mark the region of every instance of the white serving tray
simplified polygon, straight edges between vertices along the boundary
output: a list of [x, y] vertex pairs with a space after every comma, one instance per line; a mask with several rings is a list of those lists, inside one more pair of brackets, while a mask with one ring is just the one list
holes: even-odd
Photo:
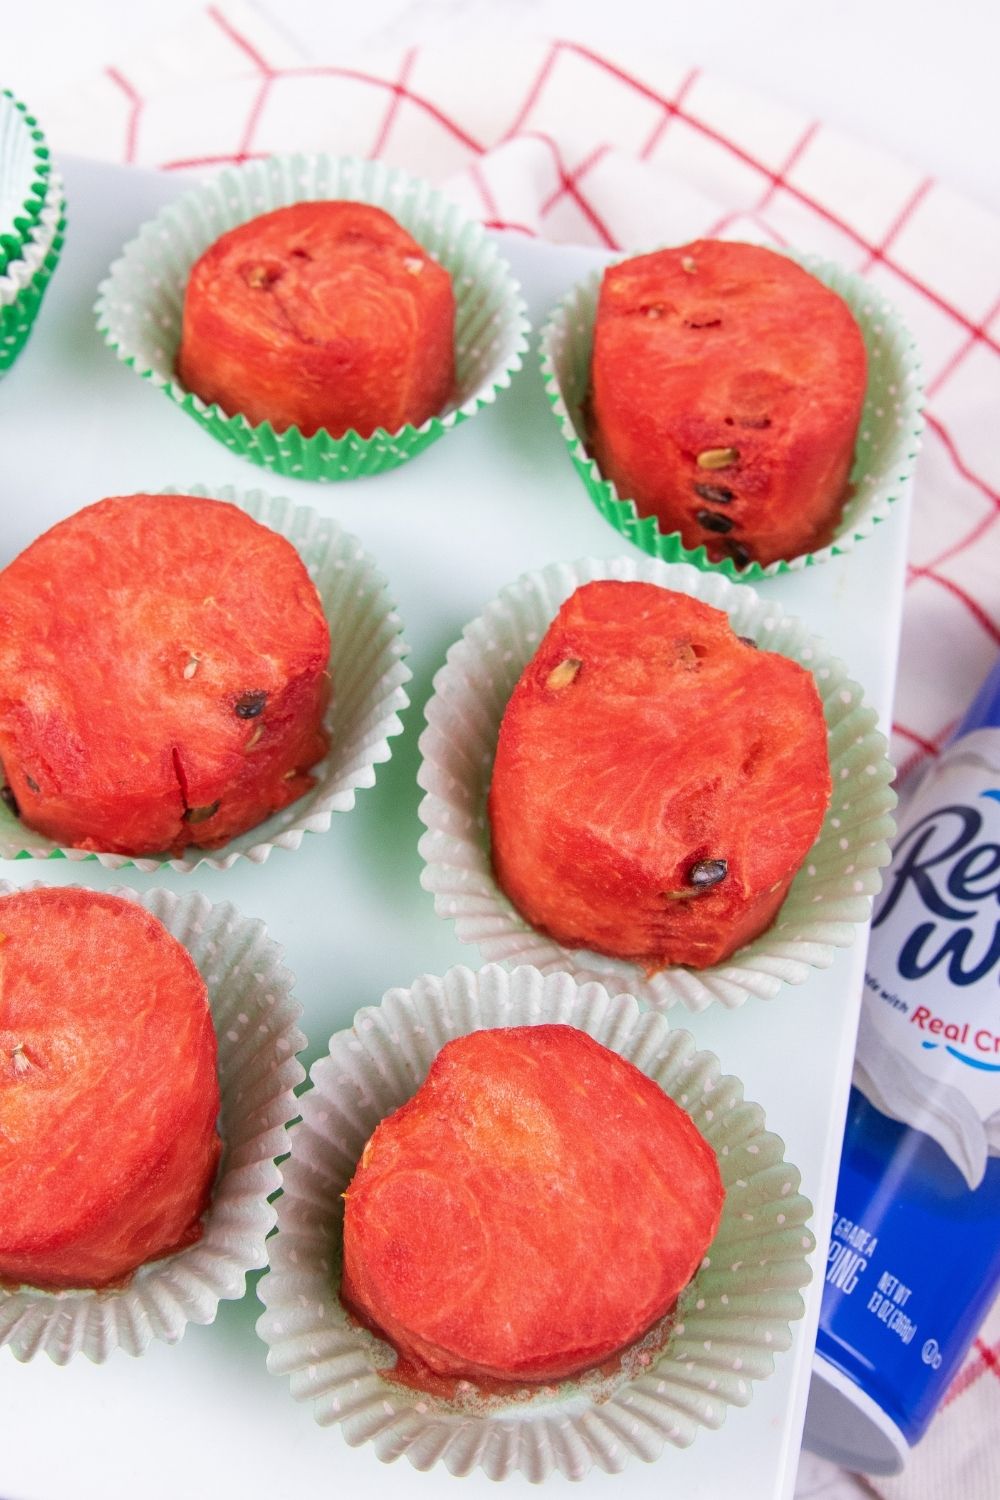
[[[116, 361], [95, 332], [92, 308], [99, 279], [137, 226], [185, 186], [181, 178], [68, 160], [64, 164], [70, 226], [65, 251], [28, 347], [0, 387], [0, 567], [52, 523], [100, 496], [202, 481], [292, 493], [356, 532], [389, 578], [412, 650], [413, 706], [375, 789], [360, 794], [357, 808], [293, 853], [277, 849], [266, 864], [160, 879], [128, 870], [116, 876], [94, 864], [0, 862], [0, 879], [201, 890], [266, 921], [295, 976], [312, 1060], [361, 1005], [375, 1003], [387, 987], [479, 957], [459, 944], [419, 884], [417, 742], [432, 675], [464, 625], [505, 582], [556, 559], [617, 555], [629, 545], [599, 518], [576, 477], [542, 392], [534, 355], [498, 403], [394, 473], [341, 486], [309, 485], [274, 476], [230, 455], [165, 398]], [[24, 1366], [0, 1350], [0, 1496], [21, 1500], [175, 1500], [182, 1495], [263, 1500], [348, 1495], [354, 1500], [439, 1496], [459, 1484], [442, 1469], [417, 1474], [404, 1460], [387, 1469], [369, 1448], [352, 1449], [290, 1398], [286, 1381], [270, 1376], [253, 1327], [261, 1307], [251, 1290], [240, 1304], [224, 1303], [214, 1326], [189, 1328], [180, 1346], [155, 1345], [140, 1361], [119, 1354], [101, 1368], [81, 1358], [60, 1369], [43, 1356]], [[768, 1003], [751, 1001], [737, 1012], [671, 1013], [745, 1082], [802, 1172], [803, 1190], [815, 1202], [816, 1267], [825, 1260], [862, 984], [864, 933], [829, 969]], [[703, 1431], [689, 1450], [669, 1450], [653, 1465], [632, 1461], [621, 1476], [591, 1473], [576, 1492], [702, 1500], [788, 1500], [793, 1491], [822, 1285], [821, 1268], [792, 1343], [746, 1409], [731, 1409], [720, 1432]], [[887, 724], [891, 702], [904, 576], [907, 515], [902, 503], [875, 536], [845, 558], [764, 584], [760, 590], [802, 616], [842, 656]], [[506, 234], [503, 247], [525, 289], [534, 326], [572, 282], [606, 257], [590, 250], [548, 246]], [[479, 1472], [461, 1482], [463, 1496], [497, 1495], [496, 1488]], [[521, 1478], [506, 1482], [509, 1492], [529, 1492]], [[551, 1490], [571, 1491], [570, 1482], [554, 1476]]]

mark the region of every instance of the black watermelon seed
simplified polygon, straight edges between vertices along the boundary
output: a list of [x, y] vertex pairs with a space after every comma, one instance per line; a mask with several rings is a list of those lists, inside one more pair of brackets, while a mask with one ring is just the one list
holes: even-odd
[[739, 636], [738, 639], [747, 646], [753, 649], [758, 649], [757, 643], [753, 638], [745, 636]]
[[735, 498], [734, 493], [730, 488], [718, 485], [694, 483], [694, 491], [703, 499], [710, 502], [728, 504]]
[[734, 522], [728, 517], [718, 513], [701, 510], [696, 513], [696, 519], [703, 528], [709, 531], [719, 533], [727, 533], [733, 528]]
[[694, 864], [689, 871], [687, 877], [689, 883], [700, 889], [706, 889], [716, 886], [726, 878], [728, 871], [728, 862], [724, 859], [711, 859], [700, 861]]
[[235, 703], [235, 714], [242, 719], [252, 719], [258, 717], [264, 709], [267, 699], [267, 693], [262, 691], [244, 693]]
[[0, 800], [8, 807], [15, 817], [20, 817], [20, 810], [14, 793], [10, 786], [5, 784], [0, 789]]

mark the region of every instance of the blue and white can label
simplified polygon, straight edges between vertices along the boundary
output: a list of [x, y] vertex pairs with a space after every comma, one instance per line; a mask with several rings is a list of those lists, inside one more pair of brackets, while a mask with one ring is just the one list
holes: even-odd
[[892, 1420], [911, 1445], [921, 1437], [1000, 1286], [1000, 666], [992, 675], [954, 739], [922, 782], [906, 811], [889, 875], [874, 914], [855, 1070], [827, 1265], [817, 1352], [850, 1379]]

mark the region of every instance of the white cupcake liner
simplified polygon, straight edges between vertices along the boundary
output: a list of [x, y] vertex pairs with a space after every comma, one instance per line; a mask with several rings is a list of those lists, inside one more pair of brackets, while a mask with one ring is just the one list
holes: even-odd
[[[538, 1482], [554, 1470], [578, 1480], [593, 1466], [617, 1473], [631, 1456], [652, 1462], [668, 1443], [687, 1447], [702, 1427], [719, 1427], [729, 1405], [747, 1405], [754, 1381], [772, 1373], [774, 1354], [790, 1347], [790, 1323], [804, 1314], [799, 1290], [810, 1281], [811, 1205], [799, 1192], [799, 1170], [783, 1161], [784, 1144], [765, 1130], [763, 1110], [744, 1100], [741, 1082], [721, 1074], [719, 1060], [625, 994], [612, 998], [597, 982], [578, 986], [568, 975], [488, 966], [477, 973], [462, 967], [387, 993], [379, 1006], [359, 1011], [352, 1028], [331, 1038], [330, 1054], [313, 1065], [311, 1090], [299, 1100], [303, 1121], [291, 1131], [291, 1158], [283, 1164], [277, 1235], [269, 1242], [270, 1268], [257, 1288], [266, 1309], [258, 1323], [272, 1373], [288, 1376], [295, 1399], [312, 1401], [320, 1425], [338, 1424], [351, 1446], [370, 1441], [383, 1462], [404, 1455], [419, 1470], [442, 1463], [457, 1476], [481, 1467], [494, 1480], [519, 1472]], [[511, 1400], [469, 1397], [462, 1407], [397, 1384], [383, 1375], [393, 1364], [392, 1350], [350, 1319], [338, 1299], [343, 1215], [341, 1195], [376, 1124], [413, 1095], [444, 1042], [479, 1029], [549, 1022], [573, 1024], [636, 1065], [685, 1108], [716, 1152], [727, 1193], [721, 1223], [704, 1261], [670, 1317], [632, 1353], [620, 1377], [588, 1376], [537, 1390], [519, 1389]]]
[[0, 273], [21, 256], [41, 216], [51, 170], [48, 147], [36, 121], [22, 104], [6, 89], [0, 92]]
[[9, 306], [22, 294], [45, 264], [52, 251], [54, 242], [63, 231], [65, 208], [63, 184], [60, 175], [54, 171], [49, 176], [47, 189], [37, 223], [25, 241], [22, 255], [7, 262], [6, 269], [0, 276], [0, 307]]
[[594, 322], [603, 272], [597, 271], [576, 285], [553, 310], [540, 336], [539, 353], [545, 390], [573, 462], [593, 502], [604, 518], [629, 540], [663, 562], [685, 562], [749, 582], [808, 567], [850, 551], [888, 516], [891, 506], [910, 488], [924, 424], [921, 362], [913, 337], [889, 300], [868, 281], [812, 254], [781, 250], [847, 302], [862, 332], [868, 356], [867, 388], [851, 475], [852, 494], [845, 504], [832, 541], [823, 547], [762, 566], [755, 562], [740, 570], [730, 557], [713, 563], [704, 546], [686, 548], [677, 532], [663, 533], [655, 516], [640, 516], [633, 500], [620, 498], [616, 486], [604, 477], [588, 450], [586, 424], [581, 410], [589, 385]]
[[[293, 477], [335, 481], [394, 467], [497, 398], [523, 361], [529, 328], [518, 286], [484, 230], [427, 183], [379, 162], [348, 158], [297, 155], [271, 158], [227, 170], [167, 206], [128, 244], [100, 288], [96, 310], [99, 330], [118, 356], [190, 414], [216, 438], [253, 461]], [[451, 273], [456, 301], [456, 394], [445, 410], [417, 427], [407, 424], [392, 434], [381, 427], [368, 439], [351, 432], [338, 440], [324, 431], [306, 439], [296, 427], [278, 431], [268, 422], [254, 424], [204, 401], [181, 384], [175, 373], [186, 284], [194, 262], [221, 234], [263, 213], [297, 201], [346, 198], [383, 207]]]
[[164, 492], [205, 496], [231, 502], [296, 545], [320, 594], [331, 632], [330, 668], [334, 693], [324, 721], [332, 739], [327, 757], [310, 771], [317, 784], [300, 799], [214, 851], [192, 847], [175, 858], [130, 856], [59, 846], [24, 825], [5, 804], [0, 803], [0, 858], [41, 858], [96, 859], [107, 868], [135, 867], [146, 872], [166, 867], [186, 873], [201, 865], [226, 870], [242, 857], [261, 865], [275, 848], [298, 849], [306, 833], [329, 831], [334, 813], [352, 810], [358, 790], [375, 785], [376, 766], [391, 758], [390, 738], [402, 731], [399, 715], [409, 702], [404, 686], [412, 674], [402, 659], [408, 649], [400, 634], [402, 627], [381, 574], [356, 538], [311, 508], [261, 491], [193, 485]]
[[[669, 565], [644, 557], [553, 564], [505, 588], [465, 630], [435, 677], [420, 746], [423, 758], [417, 780], [427, 794], [418, 809], [426, 830], [418, 845], [425, 864], [421, 883], [433, 894], [437, 915], [454, 920], [459, 940], [476, 945], [485, 959], [571, 972], [578, 980], [599, 979], [660, 1009], [680, 1002], [696, 1012], [715, 1000], [733, 1009], [751, 996], [773, 998], [784, 984], [802, 984], [813, 969], [829, 967], [836, 948], [849, 946], [881, 886], [880, 869], [889, 862], [895, 800], [885, 740], [860, 688], [805, 625], [747, 587], [685, 564]], [[530, 926], [499, 888], [491, 867], [486, 802], [501, 719], [513, 688], [563, 601], [586, 581], [604, 578], [644, 581], [677, 590], [726, 611], [736, 632], [804, 664], [814, 675], [827, 722], [833, 795], [821, 834], [799, 872], [771, 928], [726, 961], [702, 970], [668, 968], [651, 975], [635, 964], [564, 946]]]
[[[125, 1288], [47, 1292], [26, 1286], [13, 1290], [0, 1289], [0, 1345], [7, 1345], [18, 1360], [26, 1361], [43, 1352], [60, 1366], [79, 1353], [101, 1364], [117, 1349], [139, 1357], [154, 1339], [176, 1344], [189, 1323], [211, 1324], [221, 1300], [243, 1297], [248, 1272], [266, 1264], [265, 1240], [277, 1218], [269, 1197], [281, 1183], [275, 1159], [288, 1150], [287, 1122], [298, 1114], [294, 1089], [306, 1075], [296, 1056], [306, 1042], [297, 1025], [302, 1010], [292, 997], [293, 976], [281, 965], [281, 949], [268, 938], [263, 922], [242, 917], [230, 904], [213, 905], [196, 891], [180, 897], [162, 888], [141, 894], [120, 887], [108, 893], [133, 901], [154, 915], [189, 952], [205, 980], [217, 1035], [221, 1105], [219, 1127], [224, 1149], [210, 1207], [202, 1217], [202, 1239], [182, 1251], [140, 1267]], [[0, 900], [21, 888], [0, 881]]]

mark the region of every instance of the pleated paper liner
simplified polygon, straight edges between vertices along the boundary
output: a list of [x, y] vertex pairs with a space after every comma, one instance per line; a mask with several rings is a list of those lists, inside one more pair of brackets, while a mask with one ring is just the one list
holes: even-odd
[[[219, 1129], [225, 1147], [210, 1205], [202, 1219], [203, 1238], [180, 1252], [139, 1267], [126, 1287], [45, 1292], [27, 1286], [0, 1290], [0, 1345], [7, 1345], [20, 1361], [44, 1352], [58, 1365], [81, 1353], [101, 1364], [117, 1349], [140, 1356], [154, 1340], [177, 1343], [189, 1323], [208, 1324], [214, 1320], [220, 1300], [243, 1297], [248, 1272], [266, 1264], [265, 1240], [277, 1218], [269, 1199], [281, 1182], [275, 1159], [288, 1149], [287, 1122], [299, 1112], [293, 1090], [306, 1075], [296, 1056], [306, 1043], [297, 1026], [302, 1008], [292, 999], [292, 975], [281, 965], [281, 950], [269, 939], [262, 923], [242, 916], [229, 904], [212, 905], [197, 891], [181, 897], [162, 889], [140, 894], [124, 888], [109, 893], [138, 903], [160, 920], [190, 953], [206, 982], [218, 1041], [221, 1106]], [[4, 881], [0, 886], [0, 902], [17, 888]]]
[[[287, 476], [333, 482], [394, 468], [498, 398], [522, 363], [529, 331], [523, 301], [506, 265], [482, 229], [425, 182], [373, 160], [296, 155], [253, 162], [228, 170], [164, 208], [126, 248], [100, 289], [97, 307], [98, 328], [118, 356], [185, 410], [213, 436], [244, 457]], [[409, 424], [392, 433], [380, 428], [368, 439], [352, 431], [338, 439], [323, 431], [307, 439], [294, 427], [278, 432], [267, 422], [255, 425], [238, 415], [231, 416], [183, 387], [175, 374], [185, 288], [193, 263], [223, 232], [266, 212], [301, 200], [348, 199], [374, 204], [389, 212], [451, 273], [456, 301], [456, 396], [446, 410], [417, 427]]]
[[763, 566], [754, 561], [740, 569], [730, 557], [713, 563], [703, 546], [687, 549], [678, 532], [662, 533], [656, 517], [640, 515], [633, 500], [621, 497], [589, 453], [583, 406], [589, 386], [593, 330], [602, 273], [598, 270], [574, 287], [554, 309], [541, 333], [539, 349], [544, 387], [576, 471], [597, 510], [616, 530], [646, 553], [664, 562], [684, 562], [746, 582], [802, 569], [850, 551], [873, 532], [911, 485], [923, 424], [920, 361], [913, 339], [889, 301], [871, 283], [815, 256], [782, 250], [845, 300], [861, 329], [868, 356], [868, 383], [850, 481], [850, 491], [831, 542], [822, 548]]
[[[786, 984], [802, 984], [813, 970], [830, 966], [837, 948], [849, 946], [870, 914], [871, 897], [881, 889], [881, 869], [889, 862], [895, 798], [885, 741], [859, 687], [801, 621], [786, 615], [778, 605], [714, 572], [632, 556], [552, 565], [505, 588], [465, 630], [436, 675], [420, 745], [423, 758], [417, 779], [426, 794], [418, 810], [426, 829], [418, 846], [425, 863], [421, 883], [433, 893], [436, 914], [455, 922], [458, 939], [476, 946], [485, 960], [534, 965], [545, 973], [564, 969], [582, 981], [595, 978], [661, 1009], [680, 1003], [697, 1012], [715, 1000], [733, 1009], [752, 995], [769, 1000]], [[512, 690], [563, 601], [582, 584], [597, 578], [644, 581], [682, 592], [728, 612], [735, 632], [803, 664], [813, 673], [826, 715], [833, 795], [820, 836], [798, 873], [772, 927], [727, 960], [705, 969], [669, 968], [650, 974], [636, 964], [565, 946], [530, 926], [500, 889], [492, 872], [486, 804], [500, 722]]]
[[261, 491], [193, 485], [172, 492], [214, 497], [234, 504], [296, 545], [319, 592], [331, 630], [330, 669], [334, 690], [325, 721], [332, 741], [326, 758], [310, 771], [317, 784], [303, 796], [262, 823], [211, 851], [190, 847], [180, 857], [138, 857], [59, 846], [22, 823], [5, 803], [0, 802], [0, 858], [43, 858], [96, 859], [109, 869], [132, 865], [147, 872], [166, 867], [185, 873], [203, 864], [218, 870], [228, 869], [241, 857], [261, 865], [275, 848], [298, 849], [306, 833], [329, 831], [334, 813], [352, 810], [358, 790], [375, 784], [376, 766], [391, 758], [390, 739], [402, 731], [400, 715], [409, 702], [404, 686], [412, 675], [402, 659], [408, 650], [401, 636], [402, 626], [381, 573], [355, 537], [311, 508]]
[[7, 273], [0, 277], [0, 376], [12, 366], [26, 343], [59, 260], [65, 233], [65, 206], [62, 196], [62, 182], [54, 172], [49, 179], [50, 190], [35, 238], [29, 242], [27, 259], [8, 262]]
[[[593, 1466], [616, 1473], [633, 1457], [652, 1462], [668, 1444], [688, 1446], [702, 1427], [720, 1427], [728, 1406], [750, 1402], [753, 1382], [772, 1373], [775, 1354], [790, 1347], [790, 1323], [803, 1315], [800, 1289], [810, 1280], [811, 1205], [799, 1192], [799, 1171], [784, 1160], [784, 1144], [766, 1129], [762, 1107], [745, 1101], [740, 1080], [722, 1074], [719, 1060], [627, 995], [612, 996], [598, 983], [578, 985], [567, 975], [490, 966], [477, 972], [455, 967], [442, 978], [423, 976], [410, 988], [389, 990], [379, 1006], [359, 1011], [352, 1029], [333, 1036], [329, 1055], [313, 1065], [311, 1090], [299, 1100], [303, 1121], [291, 1131], [291, 1158], [283, 1164], [277, 1235], [269, 1243], [270, 1269], [257, 1288], [266, 1309], [258, 1324], [272, 1373], [289, 1377], [294, 1398], [310, 1402], [320, 1425], [338, 1425], [351, 1446], [369, 1442], [386, 1463], [404, 1455], [419, 1470], [442, 1464], [458, 1476], [480, 1467], [494, 1480], [520, 1473], [538, 1482], [554, 1471], [578, 1480]], [[716, 1152], [727, 1194], [720, 1227], [700, 1269], [672, 1313], [626, 1358], [620, 1377], [586, 1376], [543, 1388], [517, 1388], [510, 1399], [470, 1395], [455, 1405], [392, 1380], [393, 1350], [351, 1321], [339, 1301], [344, 1193], [365, 1144], [380, 1120], [411, 1098], [444, 1042], [479, 1029], [548, 1022], [571, 1023], [635, 1064], [687, 1111]]]
[[48, 147], [38, 123], [8, 89], [0, 92], [0, 276], [6, 271], [10, 263], [21, 258], [39, 222], [44, 208], [51, 166]]
[[49, 175], [47, 189], [40, 217], [25, 245], [21, 256], [8, 262], [5, 270], [0, 276], [0, 307], [8, 305], [30, 284], [37, 272], [44, 267], [57, 235], [62, 233], [65, 223], [65, 207], [62, 178], [53, 170]]

